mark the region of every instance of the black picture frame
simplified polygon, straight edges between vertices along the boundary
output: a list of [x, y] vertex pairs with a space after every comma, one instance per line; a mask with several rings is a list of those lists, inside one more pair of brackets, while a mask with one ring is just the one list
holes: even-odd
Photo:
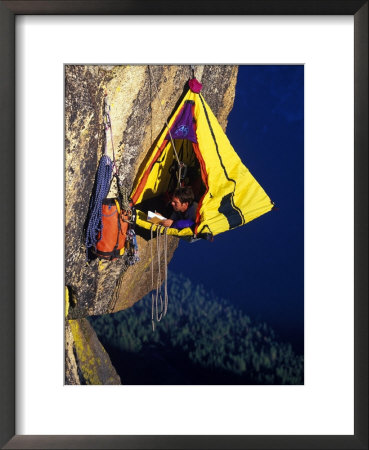
[[[1, 294], [0, 313], [0, 442], [1, 448], [14, 449], [36, 448], [89, 449], [102, 448], [119, 449], [368, 449], [368, 0], [230, 0], [226, 2], [211, 0], [188, 0], [184, 2], [174, 2], [170, 0], [144, 0], [30, 1], [0, 1], [0, 91], [1, 97], [0, 120], [0, 143], [1, 153], [0, 176], [0, 196], [3, 213], [0, 217], [1, 228], [0, 290]], [[354, 15], [354, 73], [355, 86], [354, 93], [355, 135], [354, 152], [354, 233], [354, 309], [355, 330], [354, 341], [354, 435], [322, 436], [249, 436], [106, 436], [16, 436], [15, 431], [15, 303], [16, 288], [15, 267], [15, 165], [15, 21], [16, 15], [43, 14], [102, 15], [106, 14], [139, 15], [193, 14], [232, 15]]]

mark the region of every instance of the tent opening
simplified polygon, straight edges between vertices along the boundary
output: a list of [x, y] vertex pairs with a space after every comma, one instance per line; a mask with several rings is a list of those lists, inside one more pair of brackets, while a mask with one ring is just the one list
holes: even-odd
[[[201, 165], [196, 153], [198, 153], [198, 148], [194, 149], [195, 144], [191, 141], [187, 139], [173, 139], [173, 142], [165, 141], [162, 151], [151, 170], [157, 172], [154, 182], [150, 187], [143, 188], [142, 197], [139, 203], [136, 204], [136, 209], [147, 214], [148, 211], [156, 211], [168, 218], [172, 212], [172, 208], [170, 203], [173, 193], [177, 187], [190, 186], [194, 194], [194, 201], [200, 206], [201, 200], [207, 190], [206, 183], [206, 174], [201, 172]], [[173, 143], [179, 160], [179, 164], [173, 148]]]

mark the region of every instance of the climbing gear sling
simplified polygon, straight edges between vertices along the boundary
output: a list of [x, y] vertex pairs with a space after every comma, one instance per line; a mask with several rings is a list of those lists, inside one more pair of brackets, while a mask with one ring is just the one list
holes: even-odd
[[[106, 94], [105, 99], [104, 123], [105, 133], [105, 144], [104, 153], [99, 162], [98, 170], [96, 176], [94, 188], [90, 201], [86, 232], [86, 248], [88, 260], [96, 257], [109, 260], [113, 260], [125, 254], [126, 247], [127, 249], [127, 260], [129, 264], [133, 264], [138, 261], [138, 251], [134, 228], [136, 214], [134, 208], [128, 207], [128, 199], [123, 197], [115, 159], [115, 154], [112, 127], [110, 115], [110, 107]], [[118, 198], [107, 198], [114, 178], [116, 179], [118, 194]], [[109, 133], [112, 148], [113, 160], [108, 155], [108, 147]]]

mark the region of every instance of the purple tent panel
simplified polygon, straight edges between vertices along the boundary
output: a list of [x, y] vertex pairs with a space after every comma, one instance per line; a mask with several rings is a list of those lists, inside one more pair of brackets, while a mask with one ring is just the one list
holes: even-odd
[[[176, 119], [171, 128], [171, 134], [173, 139], [187, 139], [197, 144], [197, 139], [194, 127], [195, 121], [193, 115], [192, 108], [194, 103], [191, 101], [186, 101], [183, 107], [179, 113]], [[165, 140], [170, 140], [169, 131]]]

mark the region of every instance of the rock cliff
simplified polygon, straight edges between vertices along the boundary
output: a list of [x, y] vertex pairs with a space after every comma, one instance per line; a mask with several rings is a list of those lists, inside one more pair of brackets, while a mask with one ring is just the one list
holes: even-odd
[[66, 322], [65, 335], [65, 353], [66, 363], [65, 384], [71, 384], [113, 385], [121, 384], [120, 378], [110, 360], [109, 356], [101, 344], [94, 331], [87, 319], [81, 319], [77, 320], [70, 320]]
[[[151, 290], [150, 247], [147, 236], [137, 235], [140, 261], [133, 266], [127, 266], [122, 258], [109, 262], [94, 260], [87, 265], [83, 231], [98, 163], [103, 153], [105, 136], [103, 122], [105, 93], [111, 106], [111, 117], [115, 155], [123, 190], [130, 193], [138, 168], [158, 137], [191, 76], [191, 67], [187, 65], [123, 66], [65, 65], [65, 283], [69, 291], [69, 305], [67, 313], [67, 334], [75, 327], [88, 327], [82, 319], [88, 316], [115, 312], [130, 307]], [[204, 84], [202, 94], [225, 130], [228, 115], [233, 105], [238, 66], [194, 66], [195, 77]], [[168, 263], [178, 244], [177, 237], [168, 237]], [[112, 148], [109, 142], [108, 151], [112, 157]], [[111, 197], [116, 194], [112, 185]]]

